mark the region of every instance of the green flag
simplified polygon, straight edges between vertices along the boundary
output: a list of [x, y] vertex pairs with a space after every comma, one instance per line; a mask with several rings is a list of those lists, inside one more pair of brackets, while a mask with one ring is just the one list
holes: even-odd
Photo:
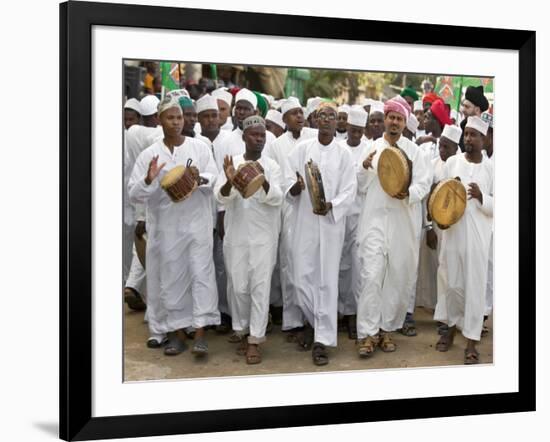
[[161, 62], [160, 65], [161, 81], [163, 89], [163, 94], [173, 90], [180, 89], [180, 85], [179, 64], [170, 62]]
[[451, 108], [458, 110], [459, 109], [463, 93], [468, 86], [476, 86], [483, 85], [485, 93], [493, 93], [493, 79], [484, 77], [443, 76], [437, 78], [435, 89], [434, 91], [443, 98], [445, 102], [451, 105]]

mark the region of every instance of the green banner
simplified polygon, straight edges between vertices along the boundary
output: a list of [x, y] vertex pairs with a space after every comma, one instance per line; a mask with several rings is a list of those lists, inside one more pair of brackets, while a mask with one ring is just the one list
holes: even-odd
[[180, 89], [180, 81], [179, 64], [170, 62], [160, 62], [160, 66], [161, 80], [164, 92], [165, 93], [173, 90]]
[[446, 103], [450, 104], [452, 109], [459, 110], [460, 105], [463, 93], [468, 86], [476, 86], [483, 85], [485, 93], [493, 93], [493, 78], [477, 77], [447, 76], [442, 76], [437, 78], [434, 92], [443, 98]]

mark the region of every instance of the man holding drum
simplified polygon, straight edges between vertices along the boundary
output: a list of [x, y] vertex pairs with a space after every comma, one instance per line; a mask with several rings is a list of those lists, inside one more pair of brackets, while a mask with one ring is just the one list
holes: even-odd
[[[266, 130], [265, 121], [260, 116], [250, 116], [243, 121], [243, 137], [246, 147], [245, 155], [226, 156], [224, 163], [224, 172], [220, 173], [215, 189], [216, 198], [225, 208], [225, 234], [223, 248], [227, 274], [228, 290], [228, 298], [232, 315], [233, 330], [242, 340], [237, 354], [246, 355], [246, 364], [256, 364], [262, 362], [258, 344], [265, 342], [266, 329], [268, 321], [271, 278], [277, 255], [278, 238], [281, 220], [280, 210], [283, 198], [281, 170], [275, 161], [262, 155], [262, 151], [266, 141]], [[253, 179], [244, 178], [240, 171], [250, 166], [249, 176]]]
[[[355, 197], [356, 187], [355, 171], [350, 152], [341, 148], [334, 138], [337, 116], [336, 106], [329, 102], [323, 102], [317, 107], [318, 129], [318, 137], [298, 144], [289, 154], [289, 163], [296, 178], [287, 183], [287, 192], [286, 197], [295, 212], [294, 228], [290, 235], [293, 272], [297, 302], [308, 323], [304, 333], [303, 348], [309, 349], [313, 342], [312, 357], [315, 365], [326, 365], [329, 360], [326, 346], [337, 346], [338, 273], [345, 232], [345, 217]], [[308, 170], [306, 164], [314, 163], [321, 175], [325, 198], [318, 201], [320, 208], [313, 210], [312, 201], [315, 197], [310, 193], [311, 198], [303, 194], [304, 184], [301, 173]], [[308, 191], [311, 192], [313, 182], [308, 182]]]
[[[204, 336], [204, 327], [219, 324], [220, 319], [212, 253], [212, 187], [217, 174], [217, 169], [210, 150], [200, 141], [182, 135], [183, 115], [177, 98], [167, 97], [159, 105], [158, 113], [165, 137], [143, 151], [137, 159], [128, 185], [130, 200], [134, 203], [144, 203], [146, 207], [148, 239], [147, 244], [147, 306], [150, 337], [149, 342], [161, 343], [167, 335], [168, 341], [164, 349], [165, 355], [175, 355], [184, 351], [187, 347], [178, 335], [178, 330], [193, 326], [196, 330], [193, 353], [200, 356], [209, 352]], [[179, 202], [174, 202], [174, 194], [168, 195], [169, 187], [164, 190], [164, 180], [170, 176], [172, 171], [186, 163], [195, 183]], [[174, 186], [181, 186], [181, 180], [175, 180]], [[183, 173], [182, 179], [190, 174]]]
[[438, 274], [438, 302], [434, 318], [449, 325], [448, 332], [442, 335], [436, 346], [437, 351], [446, 351], [453, 344], [456, 328], [460, 329], [467, 342], [464, 357], [464, 364], [479, 364], [479, 353], [475, 346], [481, 336], [484, 315], [489, 253], [492, 233], [493, 215], [493, 163], [482, 152], [484, 140], [489, 125], [477, 116], [470, 116], [465, 126], [464, 143], [465, 151], [449, 158], [444, 166], [444, 178], [453, 178], [458, 177], [467, 189], [468, 198], [464, 214], [457, 222], [442, 232]]
[[[403, 97], [398, 96], [384, 104], [385, 134], [373, 144], [358, 173], [358, 190], [367, 193], [359, 220], [358, 242], [361, 267], [361, 290], [358, 302], [357, 321], [357, 350], [360, 357], [368, 357], [375, 351], [377, 344], [385, 352], [394, 351], [396, 347], [391, 338], [391, 333], [401, 327], [405, 318], [409, 301], [417, 276], [418, 256], [421, 227], [421, 201], [428, 192], [431, 181], [430, 169], [424, 155], [416, 144], [401, 136], [411, 109]], [[402, 175], [386, 176], [388, 171], [393, 171], [396, 164], [385, 164], [392, 167], [381, 168], [379, 162], [387, 149], [393, 149], [394, 160], [400, 160]], [[398, 190], [389, 195], [383, 177], [393, 184], [398, 183]]]

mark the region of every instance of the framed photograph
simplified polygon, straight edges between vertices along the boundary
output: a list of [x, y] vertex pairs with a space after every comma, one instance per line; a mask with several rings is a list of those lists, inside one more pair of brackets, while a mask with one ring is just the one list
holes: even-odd
[[[535, 32], [529, 31], [403, 23], [84, 2], [68, 2], [60, 5], [60, 212], [60, 437], [68, 441], [332, 424], [527, 411], [535, 411], [535, 297], [535, 233]], [[337, 360], [325, 370], [294, 367], [291, 371], [264, 364], [262, 370], [228, 370], [229, 361], [221, 360], [219, 369], [204, 363], [190, 373], [182, 360], [168, 367], [154, 358], [139, 359], [146, 345], [140, 335], [133, 342], [125, 329], [129, 322], [146, 330], [138, 316], [130, 317], [121, 297], [124, 160], [122, 108], [126, 98], [134, 97], [129, 67], [142, 67], [147, 62], [162, 62], [179, 67], [194, 64], [218, 73], [218, 68], [242, 66], [294, 70], [297, 81], [294, 89], [281, 94], [306, 96], [299, 83], [302, 70], [311, 75], [330, 72], [389, 74], [406, 84], [406, 77], [447, 78], [477, 78], [492, 86], [491, 101], [498, 150], [506, 153], [495, 160], [494, 286], [495, 298], [490, 357], [477, 367], [421, 361], [413, 364], [397, 351], [387, 365], [377, 366], [359, 360], [353, 350], [348, 351], [349, 363]], [[349, 101], [359, 102], [366, 89], [342, 92]], [[234, 78], [235, 70], [226, 77], [227, 86]], [[354, 348], [350, 340], [341, 347]], [[160, 84], [161, 99], [166, 92]]]

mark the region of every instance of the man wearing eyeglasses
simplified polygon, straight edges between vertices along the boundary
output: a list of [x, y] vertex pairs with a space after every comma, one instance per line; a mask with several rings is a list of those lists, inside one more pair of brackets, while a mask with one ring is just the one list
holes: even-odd
[[[337, 123], [337, 110], [333, 103], [323, 102], [317, 107], [318, 129], [318, 136], [299, 143], [289, 154], [290, 173], [286, 176], [287, 186], [286, 198], [295, 213], [295, 226], [291, 234], [293, 274], [296, 292], [296, 301], [307, 322], [300, 344], [303, 349], [312, 348], [312, 357], [315, 365], [326, 365], [329, 361], [327, 346], [337, 346], [337, 320], [339, 267], [345, 232], [345, 218], [355, 197], [356, 189], [356, 181], [354, 165], [350, 152], [340, 147], [334, 137]], [[325, 202], [320, 209], [315, 211], [306, 190], [302, 176], [306, 163], [311, 160], [316, 163], [320, 171], [325, 195]]]

